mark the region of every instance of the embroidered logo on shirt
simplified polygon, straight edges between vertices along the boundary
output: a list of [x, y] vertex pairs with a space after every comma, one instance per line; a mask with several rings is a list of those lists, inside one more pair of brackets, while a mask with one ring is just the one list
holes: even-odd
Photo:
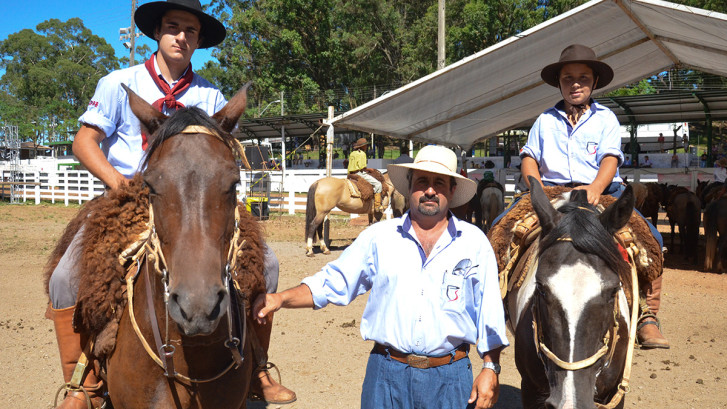
[[96, 101], [91, 100], [89, 103], [89, 106], [98, 107], [99, 105], [100, 104]]
[[590, 154], [596, 154], [596, 152], [598, 144], [597, 142], [588, 142], [587, 145], [587, 153]]
[[470, 259], [462, 259], [454, 268], [451, 272], [445, 271], [443, 279], [443, 283], [446, 299], [450, 301], [455, 301], [459, 299], [459, 291], [462, 287], [466, 278], [470, 275], [469, 272], [478, 266], [472, 266]]

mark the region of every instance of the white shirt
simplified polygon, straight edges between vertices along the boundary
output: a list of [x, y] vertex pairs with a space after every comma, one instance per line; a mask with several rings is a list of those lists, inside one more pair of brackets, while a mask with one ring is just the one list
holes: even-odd
[[[85, 112], [79, 119], [80, 123], [99, 127], [107, 136], [101, 143], [101, 148], [111, 165], [125, 177], [130, 178], [140, 170], [139, 166], [143, 158], [142, 140], [140, 124], [129, 105], [127, 94], [119, 84], [124, 83], [142, 98], [150, 104], [163, 97], [163, 93], [154, 82], [143, 63], [129, 68], [114, 71], [99, 80], [94, 95]], [[185, 106], [196, 106], [211, 115], [220, 110], [227, 103], [221, 92], [206, 80], [195, 73], [190, 87], [175, 98]], [[165, 108], [165, 114], [169, 115], [173, 112]], [[158, 74], [159, 69], [155, 59], [155, 69]]]
[[[620, 147], [620, 126], [614, 112], [602, 105], [592, 100], [590, 108], [579, 120], [575, 126], [571, 125], [564, 110], [562, 101], [539, 116], [530, 131], [527, 142], [520, 152], [520, 157], [529, 156], [538, 162], [542, 180], [560, 185], [573, 182], [589, 184], [596, 178], [602, 159], [608, 155], [618, 158], [619, 167], [623, 163], [624, 157]], [[613, 182], [622, 182], [617, 169]]]
[[508, 344], [506, 336], [504, 311], [500, 295], [497, 265], [493, 249], [481, 230], [451, 215], [447, 230], [443, 232], [430, 255], [426, 256], [415, 234], [407, 211], [404, 216], [375, 224], [362, 232], [337, 260], [329, 263], [318, 273], [303, 280], [312, 292], [315, 308], [321, 308], [329, 304], [346, 305], [359, 295], [371, 291], [362, 318], [360, 331], [364, 340], [372, 340], [403, 352], [432, 356], [445, 355], [463, 343], [476, 344], [479, 355]]
[[727, 168], [716, 166], [713, 173], [714, 178], [715, 182], [719, 182], [724, 183], [727, 179]]

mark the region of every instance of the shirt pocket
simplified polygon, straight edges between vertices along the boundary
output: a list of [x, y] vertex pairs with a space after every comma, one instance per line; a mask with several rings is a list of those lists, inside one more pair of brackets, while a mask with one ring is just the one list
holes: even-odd
[[469, 259], [464, 259], [457, 264], [455, 268], [450, 271], [445, 271], [442, 282], [440, 299], [442, 310], [450, 312], [455, 312], [459, 313], [464, 311], [466, 304], [465, 299], [466, 291], [465, 287], [466, 283], [466, 275], [469, 270], [471, 263]]

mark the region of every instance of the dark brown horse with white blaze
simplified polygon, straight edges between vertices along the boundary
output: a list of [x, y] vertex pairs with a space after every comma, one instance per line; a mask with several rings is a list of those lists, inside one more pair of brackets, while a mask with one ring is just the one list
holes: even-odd
[[[330, 254], [324, 239], [323, 228], [323, 223], [327, 215], [336, 207], [342, 211], [355, 214], [368, 214], [370, 224], [375, 219], [379, 221], [383, 214], [375, 210], [373, 205], [374, 199], [364, 200], [360, 197], [352, 197], [347, 180], [342, 178], [327, 177], [318, 180], [311, 185], [307, 195], [305, 232], [306, 236], [306, 256], [313, 256], [313, 243], [317, 236], [319, 240], [319, 247], [324, 254]], [[388, 174], [383, 174], [384, 178], [382, 185], [382, 208], [388, 207], [390, 198], [395, 189], [389, 178]]]
[[135, 284], [127, 279], [127, 291], [132, 292], [121, 318], [115, 347], [106, 364], [109, 395], [115, 408], [244, 408], [251, 375], [256, 365], [253, 361], [251, 327], [246, 325], [247, 317], [240, 313], [240, 299], [234, 285], [244, 272], [235, 270], [235, 257], [242, 257], [246, 247], [239, 237], [236, 191], [240, 176], [235, 160], [236, 142], [229, 134], [246, 107], [246, 85], [221, 111], [210, 118], [197, 108], [183, 108], [168, 118], [126, 88], [132, 110], [151, 136], [143, 176], [149, 191], [151, 233], [146, 256], [139, 259]]
[[[524, 408], [591, 408], [624, 407], [622, 378], [625, 368], [630, 368], [629, 336], [636, 333], [631, 327], [637, 316], [630, 313], [625, 290], [631, 290], [631, 281], [622, 287], [622, 279], [630, 270], [614, 242], [613, 233], [626, 224], [633, 210], [633, 195], [630, 188], [600, 215], [588, 202], [584, 190], [572, 191], [569, 200], [556, 209], [548, 199], [538, 181], [531, 179], [533, 208], [543, 229], [533, 245], [538, 245], [535, 263], [521, 286], [510, 290], [504, 300], [508, 314], [508, 324], [515, 337], [515, 361], [522, 378], [521, 389]], [[605, 405], [614, 401], [613, 407]]]

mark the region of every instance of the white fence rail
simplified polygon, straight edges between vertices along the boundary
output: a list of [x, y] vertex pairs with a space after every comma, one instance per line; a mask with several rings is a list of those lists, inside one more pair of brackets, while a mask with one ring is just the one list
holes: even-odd
[[[12, 190], [8, 181], [11, 180], [11, 169], [0, 169], [1, 182], [0, 197], [8, 197], [12, 191], [17, 201], [32, 201], [38, 204], [44, 201], [71, 203], [83, 203], [103, 193], [105, 186], [88, 172], [81, 170], [25, 170], [15, 173]], [[325, 176], [325, 170], [315, 169], [287, 170], [283, 178], [282, 171], [242, 171], [238, 197], [243, 201], [250, 197], [265, 197], [270, 210], [292, 214], [305, 211], [307, 190], [315, 181]], [[623, 169], [619, 173], [632, 181], [668, 183], [688, 187], [694, 191], [699, 180], [711, 180], [713, 168], [655, 168]], [[517, 179], [521, 173], [516, 169], [494, 169], [495, 179], [505, 187], [506, 197], [512, 197], [516, 192]], [[471, 178], [477, 180], [482, 177], [482, 169], [472, 169], [469, 173]], [[334, 169], [331, 175], [335, 177], [345, 177], [346, 173], [345, 169]]]

